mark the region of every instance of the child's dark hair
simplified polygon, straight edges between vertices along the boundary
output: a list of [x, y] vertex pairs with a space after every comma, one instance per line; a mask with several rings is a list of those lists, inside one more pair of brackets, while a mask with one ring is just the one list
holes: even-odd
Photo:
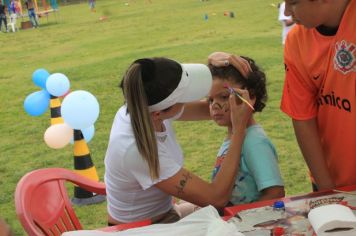
[[251, 97], [255, 97], [256, 101], [254, 105], [255, 112], [261, 112], [266, 104], [267, 98], [266, 81], [266, 77], [264, 72], [260, 70], [260, 68], [256, 65], [254, 60], [244, 56], [240, 56], [249, 62], [252, 72], [249, 73], [247, 78], [243, 77], [242, 75], [234, 66], [230, 65], [226, 67], [217, 67], [210, 64], [208, 65], [212, 73], [213, 79], [222, 79], [230, 81], [237, 83], [241, 85], [243, 89], [247, 89]]

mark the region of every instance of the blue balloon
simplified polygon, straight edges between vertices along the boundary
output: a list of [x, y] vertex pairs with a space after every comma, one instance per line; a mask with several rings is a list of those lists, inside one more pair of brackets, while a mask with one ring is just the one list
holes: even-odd
[[[86, 142], [87, 143], [89, 143], [93, 137], [95, 133], [95, 129], [94, 125], [91, 126], [82, 130], [81, 131], [83, 135]], [[74, 143], [74, 139], [72, 138], [70, 142], [72, 144]]]
[[54, 96], [56, 96], [58, 97], [63, 95], [69, 91], [70, 85], [69, 79], [63, 74], [61, 73], [54, 73], [49, 76], [46, 82], [46, 88], [49, 93]]
[[62, 104], [61, 109], [61, 113], [63, 118], [65, 122], [74, 129], [82, 130], [89, 127], [93, 125], [97, 119], [99, 115], [99, 104], [96, 98], [90, 93], [82, 90], [71, 92], [71, 93], [64, 98]]
[[46, 90], [43, 90], [35, 92], [27, 96], [24, 102], [24, 108], [27, 113], [32, 116], [37, 116], [41, 115], [46, 112], [49, 107], [50, 99], [50, 95]]
[[38, 69], [32, 73], [32, 79], [35, 84], [36, 85], [44, 89], [46, 89], [46, 83], [47, 79], [49, 76], [50, 75], [47, 70], [43, 69]]

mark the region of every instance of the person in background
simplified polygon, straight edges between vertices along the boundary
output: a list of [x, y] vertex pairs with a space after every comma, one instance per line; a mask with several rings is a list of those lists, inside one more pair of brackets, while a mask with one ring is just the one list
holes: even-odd
[[96, 12], [95, 5], [95, 0], [89, 0], [89, 5], [90, 9], [92, 12]]
[[11, 14], [16, 14], [16, 16], [20, 16], [21, 14], [22, 9], [21, 8], [21, 2], [20, 4], [19, 0], [11, 0], [10, 6]]
[[[258, 201], [284, 197], [284, 185], [280, 173], [275, 147], [265, 133], [262, 128], [251, 115], [244, 132], [246, 133], [241, 152], [241, 158], [238, 169], [237, 175], [229, 204], [236, 205]], [[213, 120], [219, 125], [227, 128], [227, 133], [218, 153], [216, 163], [212, 175], [212, 179], [214, 179], [220, 168], [230, 147], [232, 133], [234, 132], [231, 121], [231, 117], [229, 103], [229, 97], [230, 93], [226, 86], [234, 88], [245, 89], [249, 91], [250, 96], [256, 100], [253, 107], [255, 112], [261, 112], [265, 106], [267, 98], [266, 79], [265, 73], [259, 69], [253, 60], [247, 57], [241, 57], [250, 63], [251, 70], [246, 78], [231, 64], [226, 62], [226, 66], [214, 66], [215, 58], [219, 57], [219, 53], [214, 53], [209, 56], [209, 67], [212, 73], [213, 79], [213, 84], [208, 96], [208, 101], [210, 105], [210, 114]]]
[[281, 22], [282, 26], [282, 44], [285, 45], [285, 41], [288, 33], [294, 25], [294, 22], [291, 16], [287, 16], [284, 14], [285, 8], [285, 1], [283, 1], [283, 2], [279, 4], [279, 13], [278, 20]]
[[[149, 219], [154, 223], [169, 223], [177, 221], [183, 216], [178, 207], [174, 205], [172, 196], [194, 204], [200, 207], [210, 205], [220, 208], [224, 207], [229, 200], [234, 183], [237, 169], [240, 160], [241, 146], [245, 135], [244, 131], [252, 113], [251, 109], [245, 104], [238, 104], [235, 96], [231, 95], [229, 101], [232, 126], [231, 145], [219, 172], [211, 183], [203, 180], [183, 167], [184, 158], [183, 153], [176, 139], [172, 124], [173, 120], [197, 120], [210, 119], [208, 101], [198, 101], [208, 94], [212, 81], [211, 73], [208, 67], [202, 64], [182, 64], [167, 58], [143, 58], [134, 61], [129, 67], [121, 83], [125, 100], [125, 104], [118, 111], [114, 120], [105, 159], [105, 180], [107, 193], [109, 225], [112, 225]], [[235, 89], [247, 100], [253, 104], [247, 90]]]
[[20, 0], [15, 0], [15, 11], [18, 17], [22, 16], [22, 6]]
[[39, 24], [37, 20], [37, 16], [35, 10], [35, 8], [33, 0], [26, 0], [25, 5], [26, 3], [26, 7], [28, 11], [28, 15], [33, 27], [35, 28], [39, 27]]
[[285, 79], [281, 105], [281, 110], [289, 116], [292, 120], [296, 137], [302, 153], [311, 173], [314, 190], [327, 189], [356, 184], [356, 46], [356, 0], [286, 0], [285, 14], [292, 17], [297, 24], [289, 34], [286, 40], [284, 53], [285, 71]]
[[10, 5], [10, 12], [11, 10], [10, 15], [12, 13], [16, 13], [16, 7], [15, 0], [11, 0]]
[[9, 15], [10, 15], [9, 19], [10, 21], [9, 25], [10, 25], [13, 32], [15, 32], [17, 28], [16, 26], [17, 18], [18, 14], [19, 14], [16, 1], [15, 0], [11, 0], [10, 7], [10, 11]]
[[8, 32], [7, 23], [7, 19], [5, 5], [4, 6], [0, 0], [0, 32], [2, 32], [1, 27], [2, 29], [2, 23], [4, 23], [5, 28], [5, 32]]

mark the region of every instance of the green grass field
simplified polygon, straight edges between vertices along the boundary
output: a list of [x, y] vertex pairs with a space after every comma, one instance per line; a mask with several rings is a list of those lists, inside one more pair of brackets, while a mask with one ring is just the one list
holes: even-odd
[[[21, 30], [16, 33], [0, 34], [0, 128], [2, 135], [0, 143], [0, 216], [8, 222], [17, 235], [25, 235], [16, 217], [14, 202], [14, 193], [17, 182], [26, 173], [34, 169], [50, 167], [61, 167], [73, 169], [73, 145], [59, 150], [49, 149], [43, 141], [43, 134], [50, 124], [49, 112], [39, 117], [31, 117], [24, 112], [23, 102], [27, 95], [41, 89], [33, 84], [31, 76], [37, 68], [45, 68], [51, 73], [60, 72], [67, 75], [71, 83], [71, 90], [86, 90], [95, 95], [100, 104], [100, 116], [95, 124], [96, 132], [94, 138], [89, 144], [91, 154], [101, 180], [104, 173], [103, 161], [113, 117], [123, 100], [118, 85], [126, 68], [133, 60], [141, 57], [164, 56], [183, 62], [193, 62], [206, 63], [208, 54], [215, 51], [225, 51], [252, 57], [266, 72], [268, 79], [269, 102], [263, 113], [256, 116], [276, 146], [279, 156], [280, 166], [288, 195], [310, 192], [310, 187], [305, 164], [297, 146], [290, 119], [279, 110], [284, 75], [283, 52], [281, 41], [281, 26], [277, 20], [278, 9], [271, 6], [271, 2], [263, 0], [212, 0], [205, 2], [197, 0], [154, 0], [151, 5], [142, 0], [131, 1], [129, 5], [120, 0], [99, 0], [97, 4], [97, 13], [91, 13], [87, 4], [68, 5], [60, 7], [60, 18], [57, 24], [53, 15], [40, 19], [41, 26], [37, 29]], [[209, 179], [217, 150], [224, 136], [224, 129], [209, 121], [176, 123], [177, 135], [186, 156], [186, 167], [204, 178]], [[106, 226], [106, 204], [76, 208], [78, 214], [85, 228], [90, 229]], [[225, 11], [234, 12], [235, 18], [224, 16]], [[99, 21], [100, 16], [106, 16], [107, 20]], [[208, 14], [208, 20], [204, 20], [204, 14]]]

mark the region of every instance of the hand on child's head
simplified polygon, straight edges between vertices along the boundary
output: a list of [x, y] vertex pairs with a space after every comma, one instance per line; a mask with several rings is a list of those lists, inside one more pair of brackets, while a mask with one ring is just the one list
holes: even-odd
[[233, 66], [247, 79], [248, 75], [252, 70], [248, 61], [243, 58], [242, 57], [227, 53], [223, 52], [214, 52], [208, 56], [208, 63], [214, 65], [212, 66], [220, 67], [232, 65]]
[[214, 52], [208, 56], [208, 63], [218, 67], [223, 66], [225, 66], [225, 61], [229, 58], [231, 54], [230, 54], [223, 52]]

